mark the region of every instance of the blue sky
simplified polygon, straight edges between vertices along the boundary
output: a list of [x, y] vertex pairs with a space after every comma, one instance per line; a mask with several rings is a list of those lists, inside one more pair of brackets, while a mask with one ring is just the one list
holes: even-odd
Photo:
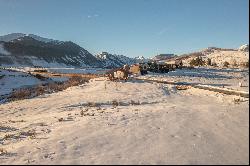
[[104, 51], [116, 54], [122, 54], [130, 57], [141, 56], [149, 57], [161, 53], [171, 53], [180, 54], [194, 51], [211, 46], [227, 48], [236, 48], [245, 43], [249, 43], [249, 0], [0, 0], [0, 36], [14, 32], [31, 33], [45, 37], [61, 40], [69, 40], [78, 44], [93, 54]]

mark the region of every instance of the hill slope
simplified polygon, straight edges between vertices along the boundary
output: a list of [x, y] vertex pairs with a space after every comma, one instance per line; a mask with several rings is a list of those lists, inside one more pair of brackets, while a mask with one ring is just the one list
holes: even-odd
[[62, 42], [50, 39], [48, 39], [33, 35], [23, 36], [19, 37], [21, 35], [16, 35], [18, 38], [13, 39], [15, 35], [9, 35], [8, 37], [0, 37], [6, 41], [0, 41], [0, 65], [10, 65], [19, 66], [21, 65], [50, 67], [53, 66], [72, 66], [76, 67], [95, 66], [99, 67], [102, 66], [102, 62], [99, 61], [96, 57], [91, 54], [86, 50], [78, 45], [70, 41]]
[[206, 61], [209, 59], [210, 59], [212, 64], [216, 64], [218, 66], [223, 66], [226, 61], [227, 63], [228, 61], [229, 65], [238, 66], [247, 64], [249, 61], [249, 56], [248, 45], [242, 45], [244, 46], [240, 46], [239, 49], [228, 49], [212, 47], [207, 48], [200, 51], [195, 52], [187, 54], [184, 54], [178, 57], [179, 58], [183, 60], [183, 64], [185, 65], [189, 65], [190, 61], [198, 57], [202, 57], [203, 60]]
[[27, 35], [22, 33], [14, 33], [3, 36], [0, 36], [0, 66], [30, 66], [53, 67], [103, 67], [114, 68], [123, 66], [125, 64], [132, 64], [137, 62], [136, 58], [131, 58], [121, 55], [115, 55], [104, 52], [95, 56], [90, 53], [86, 50], [78, 45], [70, 41], [61, 41], [50, 39], [45, 38], [35, 35], [31, 34]]

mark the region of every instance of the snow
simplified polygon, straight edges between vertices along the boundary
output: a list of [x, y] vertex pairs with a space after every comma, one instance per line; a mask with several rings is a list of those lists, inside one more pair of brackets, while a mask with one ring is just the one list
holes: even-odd
[[51, 39], [45, 38], [32, 34], [29, 34], [17, 33], [12, 33], [7, 35], [1, 36], [0, 37], [0, 41], [10, 42], [11, 41], [16, 39], [21, 40], [18, 38], [21, 38], [25, 36], [27, 36], [31, 37], [36, 40], [43, 42], [51, 42], [55, 40]]
[[52, 39], [44, 38], [33, 34], [29, 34], [28, 36], [33, 38], [33, 39], [43, 42], [47, 42], [45, 43], [50, 42], [55, 41]]
[[5, 95], [10, 93], [14, 89], [23, 87], [28, 86], [36, 85], [44, 83], [38, 79], [32, 76], [22, 72], [18, 72], [3, 70], [0, 69], [0, 75], [4, 76], [4, 77], [0, 79], [0, 95]]
[[[177, 91], [173, 85], [167, 85], [156, 83], [149, 83], [141, 81], [115, 82], [109, 81], [105, 78], [100, 77], [92, 80], [86, 84], [69, 88], [61, 92], [25, 100], [8, 103], [0, 105], [0, 123], [1, 127], [0, 138], [2, 138], [7, 134], [16, 136], [33, 129], [36, 134], [34, 138], [24, 136], [19, 139], [15, 137], [11, 139], [1, 140], [1, 148], [6, 149], [9, 157], [0, 156], [1, 164], [113, 164], [237, 164], [248, 164], [249, 160], [249, 100], [244, 98], [238, 98], [242, 101], [238, 104], [233, 103], [236, 96], [229, 96], [192, 88], [185, 91]], [[120, 102], [117, 107], [113, 106], [112, 101]], [[96, 106], [88, 106], [92, 101]]]
[[[154, 73], [150, 73], [146, 75], [141, 76], [138, 78], [146, 79], [150, 79], [166, 81], [180, 82], [187, 83], [191, 83], [205, 85], [209, 85], [221, 87], [230, 88], [236, 90], [240, 90], [249, 91], [249, 70], [247, 69], [242, 70], [240, 69], [229, 69], [231, 68], [223, 69], [217, 69], [202, 67], [198, 67], [200, 68], [188, 69], [178, 69], [164, 74]], [[241, 81], [244, 86], [238, 86]]]
[[126, 64], [132, 64], [136, 63], [136, 59], [127, 57], [122, 55], [110, 54], [106, 52], [102, 52], [102, 53], [96, 55], [97, 59], [101, 60], [103, 63], [105, 67], [110, 67], [108, 66], [116, 67], [120, 67]]
[[23, 37], [26, 35], [22, 33], [12, 33], [7, 35], [1, 36], [0, 37], [0, 41], [10, 42], [12, 40], [19, 39], [17, 38]]
[[[224, 62], [228, 62], [230, 65], [234, 65], [239, 66], [246, 64], [249, 60], [249, 51], [247, 50], [243, 51], [239, 49], [240, 50], [229, 49], [211, 48], [203, 50], [199, 53], [201, 53], [205, 56], [202, 56], [202, 59], [206, 61], [208, 58], [211, 59], [212, 64], [216, 63], [219, 67], [223, 67], [224, 66]], [[192, 59], [197, 58], [195, 57], [190, 56], [190, 57], [182, 61], [185, 66], [189, 66], [190, 63]], [[246, 46], [241, 46], [244, 47]]]
[[235, 51], [215, 51], [215, 52], [208, 55], [207, 57], [211, 59], [212, 62], [216, 62], [219, 66], [223, 66], [223, 65], [225, 61], [229, 62], [229, 64], [231, 64], [235, 63], [239, 65], [242, 63], [247, 63], [245, 62], [249, 61], [249, 52]]
[[247, 44], [245, 44], [241, 46], [237, 49], [240, 51], [249, 51], [249, 45]]
[[62, 64], [64, 63], [52, 62], [48, 63], [47, 61], [39, 59], [35, 57], [33, 57], [29, 59], [31, 60], [31, 61], [34, 66], [49, 67], [66, 67], [70, 65]]

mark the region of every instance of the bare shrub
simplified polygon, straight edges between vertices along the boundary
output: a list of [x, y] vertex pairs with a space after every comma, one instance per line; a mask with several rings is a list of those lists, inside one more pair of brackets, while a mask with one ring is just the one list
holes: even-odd
[[3, 155], [4, 155], [8, 154], [7, 150], [6, 150], [2, 148], [0, 148], [0, 156]]
[[215, 61], [214, 63], [213, 61], [212, 66], [217, 67], [218, 67], [217, 63]]
[[49, 83], [42, 86], [40, 85], [30, 88], [24, 88], [15, 90], [10, 94], [9, 101], [12, 101], [25, 99], [41, 95], [45, 93], [51, 93], [61, 91], [67, 89], [68, 87], [75, 86], [82, 84], [88, 81], [89, 79], [77, 76], [73, 76], [67, 81], [63, 82], [59, 82]]
[[234, 99], [236, 98], [233, 99], [235, 104], [239, 104], [240, 103], [240, 99]]
[[3, 140], [7, 140], [12, 138], [14, 135], [12, 134], [6, 134], [3, 138]]
[[96, 107], [98, 105], [96, 103], [92, 102], [88, 102], [87, 105], [89, 107]]
[[235, 104], [240, 104], [240, 102], [244, 102], [244, 100], [240, 98], [234, 98], [233, 100]]
[[45, 93], [45, 89], [44, 86], [37, 86], [35, 89], [35, 96], [37, 96], [41, 95]]
[[237, 65], [237, 63], [235, 59], [233, 59], [232, 62], [232, 66], [236, 67]]
[[208, 58], [206, 64], [209, 66], [213, 65], [212, 64], [211, 60], [212, 59]]
[[225, 61], [223, 64], [224, 67], [228, 67], [229, 66], [229, 62]]
[[48, 84], [47, 85], [47, 90], [49, 93], [61, 91], [65, 89], [66, 89], [63, 84], [64, 83], [50, 83]]
[[135, 102], [136, 101], [132, 100], [130, 102], [131, 105], [140, 105], [140, 102], [139, 101]]
[[44, 80], [48, 79], [40, 74], [35, 74], [34, 77], [36, 77], [37, 79]]
[[240, 65], [245, 68], [249, 68], [249, 61], [245, 62]]
[[191, 88], [191, 86], [183, 85], [177, 85], [176, 88], [178, 90], [186, 90]]
[[30, 97], [32, 93], [30, 89], [21, 89], [17, 90], [16, 89], [13, 93], [12, 91], [10, 98], [13, 100], [11, 101], [16, 100], [25, 99]]
[[83, 116], [84, 115], [84, 111], [82, 110], [81, 109], [80, 115]]
[[112, 102], [112, 106], [115, 107], [117, 107], [119, 104], [117, 100], [113, 100]]
[[198, 57], [196, 58], [191, 60], [190, 62], [190, 66], [202, 66], [206, 64], [206, 62], [202, 60], [202, 57]]
[[9, 120], [10, 124], [11, 123], [24, 122], [25, 122], [23, 119], [21, 120]]
[[61, 122], [63, 121], [63, 118], [59, 118], [58, 121]]
[[29, 131], [21, 132], [20, 131], [20, 136], [30, 137], [31, 138], [35, 138], [36, 137], [36, 133], [35, 130], [27, 130]]

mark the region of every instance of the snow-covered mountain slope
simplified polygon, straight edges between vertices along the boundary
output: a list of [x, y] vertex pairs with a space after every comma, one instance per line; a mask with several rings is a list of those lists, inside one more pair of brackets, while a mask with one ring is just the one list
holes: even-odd
[[0, 43], [0, 55], [10, 55], [10, 53], [4, 49], [3, 43]]
[[249, 50], [249, 45], [247, 44], [245, 44], [241, 46], [237, 49], [240, 51], [244, 51], [248, 52]]
[[28, 36], [33, 38], [33, 39], [43, 42], [47, 42], [45, 43], [50, 42], [55, 41], [52, 39], [44, 38], [33, 34], [29, 34]]
[[109, 68], [120, 67], [126, 64], [132, 64], [136, 63], [136, 59], [127, 57], [122, 55], [118, 55], [112, 54], [106, 52], [102, 52], [102, 53], [96, 55], [97, 59], [101, 61], [103, 64], [103, 66]]
[[203, 60], [206, 61], [209, 59], [210, 59], [212, 64], [216, 64], [218, 66], [224, 66], [224, 63], [228, 61], [229, 65], [238, 66], [242, 66], [246, 65], [249, 61], [249, 54], [248, 45], [243, 45], [238, 48], [240, 49], [227, 49], [221, 48], [211, 47], [204, 49], [203, 50], [188, 54], [184, 54], [178, 57], [182, 59], [183, 63], [183, 64], [188, 66], [192, 59], [193, 59], [199, 56], [200, 58], [201, 56]]
[[210, 58], [212, 63], [216, 63], [219, 66], [223, 66], [225, 62], [227, 62], [231, 65], [236, 66], [238, 66], [246, 64], [249, 60], [249, 52], [243, 51], [216, 51], [206, 56], [209, 58]]
[[149, 59], [148, 59], [143, 56], [137, 56], [139, 57], [135, 57], [135, 61], [138, 63], [145, 63], [151, 60]]
[[96, 67], [100, 67], [104, 64], [83, 48], [72, 42], [68, 41], [65, 42], [48, 39], [33, 35], [27, 35], [14, 39], [14, 35], [8, 38], [12, 38], [13, 40], [5, 42], [6, 41], [0, 41], [0, 66], [30, 66], [53, 67], [67, 67], [65, 66], [74, 67], [85, 67], [89, 66]]
[[170, 59], [176, 57], [176, 55], [172, 54], [160, 54], [158, 55], [157, 55], [151, 58], [153, 60], [159, 61], [160, 60], [165, 60]]
[[0, 41], [9, 42], [12, 40], [18, 39], [18, 38], [26, 36], [26, 34], [20, 33], [10, 33], [12, 34], [3, 35], [5, 36], [0, 36]]
[[10, 33], [12, 34], [8, 34], [6, 35], [0, 36], [0, 41], [9, 42], [13, 40], [15, 40], [23, 37], [26, 36], [32, 37], [33, 39], [43, 42], [50, 42], [55, 41], [55, 40], [42, 37], [32, 34], [16, 33]]
[[139, 61], [135, 58], [131, 58], [121, 55], [115, 55], [104, 52], [95, 56], [94, 56], [86, 50], [74, 43], [69, 41], [61, 41], [45, 38], [35, 35], [31, 34], [27, 35], [22, 33], [15, 33], [2, 36], [0, 36], [0, 66], [30, 66], [53, 67], [103, 67], [114, 68], [123, 66], [125, 64], [133, 64]]

